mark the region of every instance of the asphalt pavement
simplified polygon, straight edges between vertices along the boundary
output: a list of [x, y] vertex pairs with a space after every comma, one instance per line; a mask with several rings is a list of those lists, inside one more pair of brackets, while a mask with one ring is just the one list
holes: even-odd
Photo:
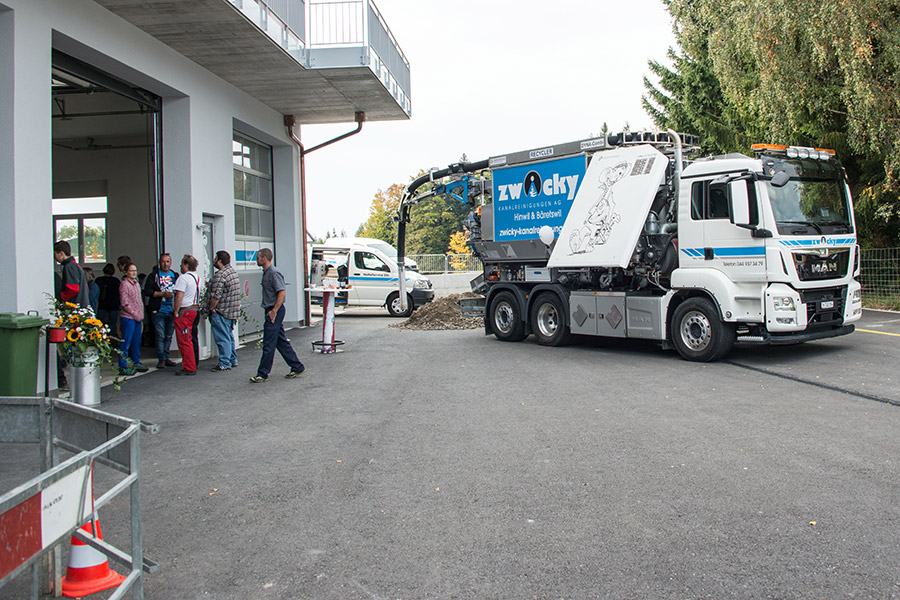
[[[269, 383], [250, 385], [260, 353], [254, 346], [239, 350], [240, 368], [212, 374], [213, 361], [203, 361], [197, 377], [181, 378], [166, 369], [127, 381], [120, 391], [103, 388], [103, 410], [159, 424], [160, 432], [142, 437], [144, 553], [162, 567], [145, 578], [146, 598], [296, 599], [543, 598], [892, 598], [900, 596], [900, 427], [900, 313], [867, 311], [853, 335], [790, 347], [737, 347], [723, 362], [692, 364], [650, 343], [589, 341], [563, 348], [543, 348], [532, 341], [503, 343], [478, 331], [414, 331], [394, 329], [383, 310], [356, 309], [337, 316], [337, 336], [347, 342], [339, 355], [312, 354], [310, 343], [322, 332], [315, 327], [288, 332], [308, 371], [297, 380], [282, 379], [288, 368], [278, 355]], [[127, 546], [127, 501], [104, 508], [100, 518], [108, 540]], [[19, 598], [23, 586], [0, 589], [0, 598]]]

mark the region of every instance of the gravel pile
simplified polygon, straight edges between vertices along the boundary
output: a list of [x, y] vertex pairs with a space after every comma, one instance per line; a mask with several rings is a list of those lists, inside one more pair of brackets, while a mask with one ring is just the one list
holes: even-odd
[[462, 294], [452, 294], [438, 298], [414, 311], [407, 320], [390, 326], [401, 329], [422, 330], [444, 330], [473, 329], [483, 327], [483, 317], [464, 317], [457, 303], [459, 299], [464, 298], [479, 297], [475, 293], [467, 292]]

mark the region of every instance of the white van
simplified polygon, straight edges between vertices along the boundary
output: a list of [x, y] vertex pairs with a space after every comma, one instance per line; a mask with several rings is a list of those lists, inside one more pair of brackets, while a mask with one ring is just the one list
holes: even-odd
[[[388, 243], [380, 239], [359, 237], [348, 237], [346, 238], [331, 238], [325, 239], [322, 245], [327, 247], [348, 248], [353, 245], [368, 246], [379, 250], [388, 257], [397, 262], [398, 251]], [[404, 262], [406, 270], [418, 271], [418, 265], [414, 260], [406, 256]]]
[[[336, 238], [328, 239], [328, 244], [312, 244], [310, 255], [313, 268], [321, 261], [328, 263], [328, 271], [323, 275], [348, 285], [347, 291], [336, 294], [336, 304], [351, 306], [385, 306], [390, 314], [397, 317], [408, 316], [415, 309], [433, 300], [434, 292], [430, 279], [414, 271], [406, 270], [407, 311], [401, 309], [399, 291], [399, 272], [396, 261], [376, 246], [351, 242], [340, 244]], [[310, 299], [312, 303], [322, 303], [322, 293], [311, 292]], [[318, 283], [313, 277], [322, 277], [323, 273], [314, 273], [315, 269], [311, 268], [311, 285]], [[381, 242], [393, 251], [396, 258], [396, 251], [388, 244]]]

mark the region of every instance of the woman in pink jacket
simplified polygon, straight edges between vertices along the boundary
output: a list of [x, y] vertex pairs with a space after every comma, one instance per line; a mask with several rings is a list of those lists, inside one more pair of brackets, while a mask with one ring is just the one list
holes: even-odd
[[144, 317], [141, 289], [137, 279], [137, 267], [133, 263], [129, 263], [124, 267], [125, 277], [119, 287], [120, 301], [121, 344], [119, 350], [119, 375], [131, 375], [137, 372], [145, 372], [149, 369], [140, 362], [141, 325]]

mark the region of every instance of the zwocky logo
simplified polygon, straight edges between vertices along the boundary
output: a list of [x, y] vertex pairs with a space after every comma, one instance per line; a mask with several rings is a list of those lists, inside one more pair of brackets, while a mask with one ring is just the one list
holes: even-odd
[[557, 172], [545, 180], [535, 171], [529, 171], [522, 183], [498, 185], [499, 196], [497, 201], [518, 200], [523, 194], [534, 199], [542, 194], [546, 196], [566, 195], [567, 200], [573, 200], [580, 175], [560, 176]]
[[527, 195], [534, 198], [540, 194], [542, 181], [540, 175], [535, 171], [530, 171], [526, 176], [524, 180], [524, 190]]

